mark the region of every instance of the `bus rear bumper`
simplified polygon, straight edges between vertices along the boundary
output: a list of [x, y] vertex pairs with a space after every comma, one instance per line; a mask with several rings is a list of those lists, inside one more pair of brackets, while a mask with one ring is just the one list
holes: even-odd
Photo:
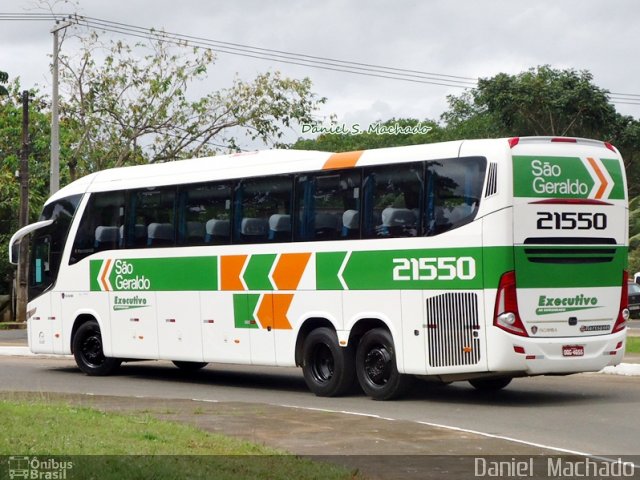
[[626, 330], [614, 334], [575, 338], [539, 338], [521, 337], [502, 332], [495, 332], [502, 347], [489, 353], [488, 364], [490, 371], [518, 371], [528, 375], [555, 374], [565, 374], [598, 371], [606, 367], [619, 364], [624, 356], [626, 335]]

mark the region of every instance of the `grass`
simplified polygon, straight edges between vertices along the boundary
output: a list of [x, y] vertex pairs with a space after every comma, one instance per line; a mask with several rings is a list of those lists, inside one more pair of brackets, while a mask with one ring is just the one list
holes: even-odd
[[13, 322], [7, 323], [0, 322], [0, 330], [22, 329], [26, 328], [26, 324], [18, 324]]
[[217, 434], [212, 434], [188, 425], [158, 420], [147, 414], [124, 414], [108, 413], [88, 408], [72, 406], [42, 400], [34, 401], [1, 400], [0, 405], [0, 454], [59, 458], [65, 457], [74, 463], [70, 478], [131, 479], [173, 479], [178, 478], [255, 479], [354, 479], [354, 474], [336, 466], [313, 462], [264, 446]]
[[628, 336], [626, 342], [626, 353], [636, 353], [634, 354], [640, 353], [640, 337], [638, 336]]

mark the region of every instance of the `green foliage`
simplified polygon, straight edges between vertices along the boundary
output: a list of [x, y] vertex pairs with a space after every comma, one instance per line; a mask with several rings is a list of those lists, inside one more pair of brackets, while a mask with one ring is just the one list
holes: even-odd
[[[0, 243], [0, 294], [9, 293], [13, 268], [8, 262], [7, 247], [10, 237], [18, 229], [18, 216], [20, 197], [19, 182], [15, 175], [19, 167], [22, 144], [22, 111], [20, 85], [15, 79], [9, 86], [9, 95], [0, 98], [0, 158], [2, 162], [0, 166]], [[29, 156], [30, 184], [30, 221], [36, 220], [42, 205], [48, 194], [49, 166], [49, 119], [46, 102], [37, 91], [31, 91], [30, 96], [29, 114], [30, 118], [29, 134], [31, 141]]]
[[479, 128], [476, 136], [525, 136], [529, 135], [574, 136], [593, 138], [606, 138], [616, 121], [615, 107], [608, 101], [608, 92], [592, 83], [593, 77], [588, 71], [577, 71], [572, 69], [558, 70], [544, 65], [516, 75], [501, 73], [491, 78], [478, 80], [478, 87], [459, 96], [449, 96], [449, 110], [443, 114], [442, 118], [450, 128], [462, 128], [467, 121], [478, 122], [487, 129]]
[[7, 73], [3, 71], [0, 71], [0, 96], [5, 96], [9, 94], [9, 93], [5, 86], [3, 85], [7, 83], [9, 78]]
[[[312, 93], [310, 79], [296, 80], [283, 77], [277, 72], [262, 74], [249, 82], [236, 79], [229, 88], [212, 92], [198, 99], [192, 99], [188, 92], [193, 83], [204, 79], [215, 58], [212, 50], [182, 47], [178, 50], [159, 40], [149, 47], [141, 44], [130, 45], [118, 40], [103, 46], [95, 33], [83, 38], [80, 55], [75, 58], [61, 57], [61, 82], [64, 92], [61, 108], [62, 128], [69, 133], [62, 141], [61, 163], [67, 165], [70, 180], [103, 168], [152, 162], [158, 162], [214, 154], [219, 147], [234, 149], [238, 143], [238, 135], [246, 135], [253, 140], [259, 140], [268, 145], [276, 144], [283, 135], [283, 129], [296, 123], [310, 121], [312, 112], [325, 100]], [[96, 51], [103, 51], [106, 59], [98, 64]]]
[[609, 92], [595, 85], [589, 72], [570, 69], [560, 70], [544, 65], [516, 75], [499, 74], [491, 78], [479, 80], [478, 87], [457, 96], [448, 96], [449, 108], [441, 117], [449, 138], [482, 138], [537, 135], [558, 136], [571, 136], [598, 139], [611, 142], [621, 151], [627, 170], [629, 189], [632, 196], [640, 194], [640, 120], [618, 114], [608, 96]]

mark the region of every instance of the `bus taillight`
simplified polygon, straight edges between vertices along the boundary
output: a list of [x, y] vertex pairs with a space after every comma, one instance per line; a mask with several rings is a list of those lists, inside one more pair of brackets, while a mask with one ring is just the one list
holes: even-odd
[[626, 328], [630, 313], [628, 309], [628, 272], [624, 271], [623, 276], [622, 288], [620, 304], [619, 313], [615, 324], [613, 328], [612, 333], [618, 332]]
[[510, 271], [503, 274], [500, 280], [496, 300], [494, 312], [494, 325], [510, 333], [521, 336], [528, 336], [528, 335], [520, 318], [517, 301], [515, 271]]

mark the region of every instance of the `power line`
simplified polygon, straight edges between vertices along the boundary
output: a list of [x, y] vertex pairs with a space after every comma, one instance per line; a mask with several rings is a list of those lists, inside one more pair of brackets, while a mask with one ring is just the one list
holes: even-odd
[[476, 84], [468, 80], [457, 80], [446, 78], [441, 78], [427, 72], [409, 73], [403, 73], [401, 69], [379, 66], [363, 67], [356, 63], [330, 59], [324, 60], [315, 60], [304, 58], [309, 56], [303, 56], [292, 53], [270, 53], [265, 49], [260, 50], [256, 47], [235, 47], [220, 45], [217, 41], [209, 40], [193, 40], [197, 37], [189, 38], [185, 36], [140, 28], [142, 27], [114, 25], [114, 22], [89, 20], [85, 17], [72, 17], [71, 21], [79, 25], [146, 39], [154, 39], [183, 46], [188, 45], [207, 48], [217, 53], [223, 53], [308, 67], [374, 77], [461, 88], [470, 88]]
[[[0, 14], [0, 20], [68, 20], [80, 26], [131, 36], [147, 40], [151, 39], [171, 43], [182, 46], [191, 46], [210, 49], [214, 52], [295, 65], [371, 77], [467, 89], [477, 85], [477, 79], [468, 77], [413, 70], [323, 57], [247, 45], [145, 28], [125, 23], [72, 14], [30, 13], [14, 14]], [[616, 104], [640, 105], [640, 94], [618, 93], [608, 93], [609, 100]]]
[[[467, 81], [467, 83], [476, 83], [477, 79], [471, 77], [443, 74], [391, 67], [329, 58], [304, 54], [295, 53], [279, 50], [270, 49], [229, 42], [182, 34], [157, 31], [152, 29], [151, 31], [156, 32], [161, 35], [165, 34], [171, 36], [189, 41], [206, 42], [204, 43], [221, 45], [229, 47], [236, 47], [242, 50], [247, 50], [272, 54], [281, 54], [288, 57], [305, 58], [312, 60], [316, 60], [342, 64], [350, 66], [358, 65], [356, 66], [368, 67], [406, 73], [412, 73], [422, 75], [429, 75], [453, 79], [453, 81]], [[81, 18], [98, 23], [113, 25], [134, 29], [145, 32], [150, 30], [142, 27], [90, 17], [84, 16]]]

